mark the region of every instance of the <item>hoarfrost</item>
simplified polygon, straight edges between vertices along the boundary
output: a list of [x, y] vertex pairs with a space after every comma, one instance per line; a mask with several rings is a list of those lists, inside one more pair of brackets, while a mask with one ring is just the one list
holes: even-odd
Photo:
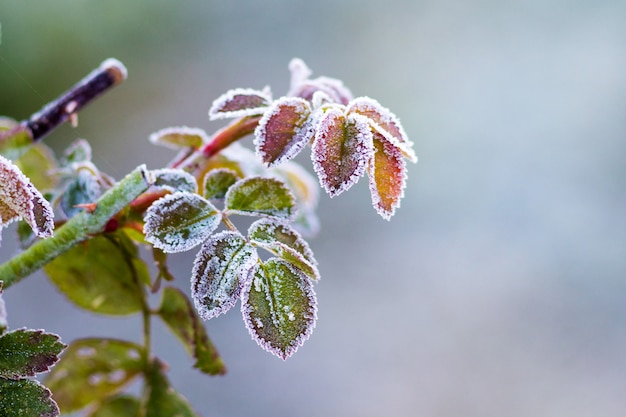
[[239, 178], [238, 174], [233, 170], [226, 168], [218, 168], [210, 171], [204, 178], [204, 183], [202, 188], [202, 192], [205, 198], [210, 199], [223, 199], [227, 191]]
[[230, 90], [216, 99], [212, 104], [208, 114], [211, 120], [239, 117], [254, 116], [263, 114], [272, 101], [271, 94], [267, 86], [263, 91], [239, 88]]
[[197, 182], [194, 176], [180, 169], [164, 168], [151, 171], [154, 179], [152, 186], [161, 189], [169, 191], [173, 193], [179, 191], [193, 193], [197, 192]]
[[375, 137], [374, 142], [375, 150], [374, 155], [368, 166], [369, 186], [371, 194], [373, 207], [385, 220], [390, 220], [397, 208], [399, 208], [401, 200], [404, 195], [404, 189], [406, 185], [406, 165], [402, 154], [400, 150], [375, 132]]
[[300, 97], [312, 102], [315, 92], [320, 91], [325, 93], [334, 102], [346, 105], [352, 100], [353, 96], [349, 89], [344, 86], [343, 82], [337, 79], [323, 76], [315, 79], [310, 79], [312, 72], [301, 59], [296, 58], [291, 61], [289, 67], [292, 74], [290, 89], [287, 96]]
[[165, 252], [169, 253], [186, 251], [196, 246], [205, 240], [217, 227], [221, 219], [221, 213], [207, 200], [197, 194], [178, 192], [166, 196], [158, 200], [146, 211], [144, 229], [147, 241]]
[[290, 218], [294, 215], [295, 209], [295, 198], [285, 183], [280, 180], [275, 178], [255, 177], [248, 177], [238, 181], [230, 187], [225, 197], [225, 205], [229, 214], [237, 214], [253, 216], [258, 216], [282, 218]]
[[303, 149], [313, 136], [314, 128], [310, 117], [312, 109], [307, 101], [298, 97], [282, 97], [273, 103], [260, 120], [255, 132], [254, 144], [258, 154], [268, 167], [274, 166], [293, 158]]
[[333, 197], [340, 194], [350, 188], [361, 177], [372, 154], [372, 134], [367, 119], [363, 116], [352, 114], [346, 116], [339, 108], [331, 108], [320, 118], [312, 148], [311, 156], [314, 169], [323, 188]]
[[49, 203], [38, 190], [34, 187], [30, 181], [19, 169], [19, 168], [6, 158], [0, 156], [0, 230], [5, 226], [20, 217], [27, 222], [36, 235], [43, 238], [51, 236], [54, 228], [53, 215], [53, 210]]
[[208, 137], [205, 131], [201, 129], [184, 126], [180, 126], [178, 127], [171, 127], [165, 128], [153, 133], [149, 137], [149, 141], [153, 144], [159, 145], [178, 150], [178, 149], [191, 147], [198, 150], [204, 143], [208, 142]]
[[201, 318], [207, 320], [226, 312], [235, 304], [240, 295], [242, 287], [249, 275], [249, 271], [253, 268], [257, 261], [258, 257], [253, 247], [247, 244], [242, 235], [237, 232], [226, 231], [216, 234], [206, 241], [197, 255], [194, 264], [191, 281], [191, 291], [195, 306]]

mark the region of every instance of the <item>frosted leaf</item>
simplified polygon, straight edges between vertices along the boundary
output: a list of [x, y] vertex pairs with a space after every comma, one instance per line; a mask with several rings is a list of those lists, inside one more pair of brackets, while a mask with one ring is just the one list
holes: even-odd
[[191, 280], [191, 294], [196, 308], [201, 318], [207, 320], [226, 312], [234, 305], [239, 298], [241, 290], [250, 270], [257, 261], [258, 257], [254, 248], [248, 244], [242, 235], [237, 232], [225, 231], [214, 235], [204, 243], [195, 260]]
[[293, 195], [284, 182], [274, 178], [253, 177], [249, 177], [239, 181], [230, 187], [225, 197], [225, 206], [228, 212], [238, 214], [256, 216], [283, 218], [291, 218], [295, 211], [295, 200]]
[[68, 184], [60, 199], [60, 208], [68, 219], [85, 210], [79, 205], [95, 203], [102, 193], [100, 184], [96, 175], [89, 170], [85, 169], [81, 169], [76, 173], [76, 177]]
[[363, 175], [368, 161], [371, 157], [372, 151], [372, 133], [366, 118], [362, 116], [352, 114], [347, 116], [338, 108], [330, 108], [319, 120], [317, 129], [312, 147], [312, 156], [313, 165], [322, 186], [332, 197], [338, 195], [351, 187]]
[[205, 241], [221, 222], [221, 213], [207, 200], [197, 194], [178, 192], [166, 196], [153, 203], [147, 211], [144, 220], [144, 231], [147, 241], [167, 253], [180, 252], [188, 250]]
[[362, 115], [368, 118], [372, 121], [373, 128], [383, 135], [387, 140], [400, 149], [405, 157], [412, 162], [417, 162], [417, 157], [412, 148], [412, 143], [408, 138], [397, 117], [388, 109], [382, 106], [375, 100], [368, 97], [359, 97], [350, 102], [345, 113], [350, 114], [354, 113]]
[[312, 105], [314, 109], [318, 109], [322, 107], [323, 105], [333, 103], [333, 99], [326, 93], [322, 91], [316, 91], [313, 95], [311, 101]]
[[300, 152], [313, 137], [314, 131], [311, 119], [311, 106], [306, 100], [296, 97], [282, 97], [274, 102], [260, 120], [255, 132], [254, 143], [258, 154], [267, 166], [273, 166], [293, 158]]
[[86, 140], [82, 139], [78, 139], [71, 144], [64, 152], [64, 156], [61, 161], [61, 166], [68, 166], [69, 164], [76, 163], [90, 162], [92, 159], [92, 150], [90, 144]]
[[61, 342], [59, 336], [51, 333], [46, 333], [42, 330], [24, 329], [20, 329], [8, 332], [0, 336], [0, 378], [19, 379], [26, 377], [33, 377], [38, 373], [47, 372], [59, 359], [59, 355], [64, 349], [67, 346]]
[[368, 166], [369, 184], [373, 205], [376, 210], [384, 219], [389, 220], [394, 213], [396, 208], [400, 207], [400, 201], [404, 194], [404, 189], [406, 185], [406, 165], [402, 154], [400, 150], [388, 141], [379, 132], [374, 132], [374, 155]]
[[263, 91], [237, 88], [229, 91], [216, 99], [213, 103], [209, 111], [210, 120], [239, 117], [262, 115], [266, 111], [272, 100], [271, 95], [267, 89]]
[[172, 192], [180, 191], [185, 192], [193, 193], [197, 192], [197, 183], [195, 177], [188, 173], [180, 169], [165, 168], [163, 169], [153, 170], [151, 171], [154, 181], [151, 186]]
[[40, 237], [50, 237], [54, 228], [52, 207], [39, 191], [32, 185], [27, 177], [23, 175], [19, 168], [6, 158], [0, 156], [0, 229], [15, 220], [21, 218], [29, 224], [35, 234]]
[[271, 252], [275, 255], [292, 264], [303, 272], [311, 279], [315, 281], [319, 280], [320, 276], [317, 267], [317, 262], [314, 257], [313, 253], [306, 241], [292, 228], [288, 224], [269, 219], [262, 219], [253, 223], [250, 227], [248, 233], [248, 237], [252, 243], [265, 249]]
[[230, 169], [224, 168], [219, 168], [211, 171], [204, 177], [203, 196], [208, 199], [223, 199], [225, 196], [228, 190], [239, 178], [236, 172]]
[[285, 261], [275, 258], [270, 258], [267, 262], [258, 264], [250, 271], [250, 277], [244, 286], [241, 296], [242, 300], [241, 309], [245, 324], [252, 338], [265, 350], [285, 360], [293, 354], [308, 338], [314, 329], [317, 316], [317, 301], [311, 282], [301, 271]]
[[171, 127], [165, 128], [153, 133], [149, 137], [149, 141], [153, 144], [159, 145], [174, 149], [189, 148], [199, 149], [204, 143], [208, 142], [208, 137], [205, 131], [201, 129], [183, 126], [179, 127]]
[[289, 65], [292, 75], [290, 90], [287, 96], [300, 97], [312, 102], [315, 92], [320, 91], [326, 94], [333, 102], [347, 105], [353, 97], [349, 89], [343, 85], [343, 82], [337, 79], [322, 76], [315, 79], [310, 79], [311, 71], [302, 60], [295, 58]]

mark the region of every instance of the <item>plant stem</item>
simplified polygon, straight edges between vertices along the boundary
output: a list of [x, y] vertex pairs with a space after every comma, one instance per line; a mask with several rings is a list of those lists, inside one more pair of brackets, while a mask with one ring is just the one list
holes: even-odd
[[141, 165], [129, 174], [100, 197], [97, 203], [97, 208], [92, 212], [85, 211], [76, 215], [57, 230], [51, 238], [40, 240], [28, 248], [0, 266], [0, 281], [3, 281], [3, 287], [7, 288], [41, 268], [53, 259], [66, 251], [79, 242], [86, 240], [92, 235], [101, 232], [109, 220], [136, 198], [148, 189], [152, 182], [144, 165]]

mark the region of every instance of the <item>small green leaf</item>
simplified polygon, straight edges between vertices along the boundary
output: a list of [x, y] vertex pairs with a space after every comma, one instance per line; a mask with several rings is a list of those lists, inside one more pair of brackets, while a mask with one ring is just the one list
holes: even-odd
[[98, 405], [94, 411], [87, 416], [89, 417], [138, 417], [139, 415], [141, 405], [138, 398], [128, 395], [122, 394], [107, 399]]
[[257, 256], [255, 249], [247, 243], [243, 236], [237, 232], [225, 231], [212, 236], [203, 245], [196, 257], [191, 280], [191, 291], [195, 306], [201, 318], [207, 320], [229, 310], [238, 300], [244, 282], [248, 276], [248, 272], [256, 262]]
[[101, 186], [97, 176], [91, 170], [81, 169], [76, 173], [76, 177], [71, 181], [61, 196], [60, 207], [65, 215], [70, 218], [85, 210], [81, 205], [95, 203], [102, 193]]
[[153, 203], [147, 211], [145, 217], [144, 231], [146, 236], [146, 240], [165, 252], [169, 253], [186, 251], [196, 246], [208, 238], [221, 222], [221, 213], [206, 199], [196, 194], [178, 192], [166, 196]]
[[197, 183], [195, 178], [191, 174], [179, 169], [164, 168], [150, 171], [150, 174], [154, 176], [152, 183], [152, 186], [156, 188], [174, 192], [180, 191], [194, 193], [197, 191]]
[[43, 143], [40, 142], [30, 147], [16, 162], [16, 164], [24, 174], [38, 190], [49, 190], [55, 187], [58, 181], [58, 176], [54, 172], [58, 167], [53, 151]]
[[158, 131], [150, 135], [149, 139], [151, 143], [156, 144], [175, 149], [188, 148], [199, 149], [208, 139], [205, 131], [199, 128], [179, 127], [170, 127]]
[[91, 162], [92, 158], [92, 151], [91, 147], [87, 141], [83, 139], [78, 139], [71, 144], [65, 151], [61, 163], [64, 166], [68, 166], [71, 164], [82, 164], [86, 162]]
[[194, 366], [203, 372], [211, 375], [222, 374], [226, 373], [226, 368], [219, 354], [209, 338], [202, 322], [198, 316], [191, 302], [183, 292], [176, 288], [170, 287], [166, 287], [163, 292], [163, 298], [158, 313], [169, 328], [182, 342], [185, 348], [190, 355], [196, 359]]
[[311, 279], [315, 281], [319, 280], [319, 272], [316, 266], [317, 263], [310, 248], [305, 240], [292, 228], [289, 225], [268, 219], [261, 219], [252, 224], [248, 232], [248, 236], [252, 243], [265, 249], [277, 256], [297, 267]]
[[36, 373], [47, 372], [53, 364], [57, 362], [59, 358], [58, 355], [65, 349], [66, 345], [60, 342], [60, 337], [54, 334], [46, 333], [42, 330], [35, 330], [19, 329], [3, 334], [0, 338], [0, 377], [12, 379], [19, 379], [23, 377], [33, 377]]
[[163, 372], [164, 365], [157, 359], [154, 359], [150, 367], [149, 373], [146, 377], [146, 382], [148, 390], [148, 398], [146, 406], [146, 417], [196, 417], [195, 413], [185, 398], [171, 387], [167, 378]]
[[253, 177], [248, 177], [237, 182], [227, 191], [225, 205], [227, 210], [231, 213], [255, 216], [262, 216], [280, 218], [289, 218], [295, 213], [295, 199], [288, 187], [281, 181], [275, 178]]
[[206, 199], [223, 199], [225, 196], [228, 190], [239, 178], [239, 177], [235, 171], [225, 168], [221, 168], [210, 171], [204, 178], [203, 194]]
[[311, 282], [301, 271], [285, 261], [275, 258], [271, 258], [266, 262], [257, 264], [252, 274], [252, 279], [248, 280], [242, 291], [242, 304], [241, 308], [245, 324], [251, 336], [262, 348], [284, 360], [293, 354], [308, 338], [312, 332], [316, 321], [317, 301]]
[[226, 118], [242, 117], [260, 115], [264, 113], [271, 102], [271, 96], [268, 90], [263, 91], [248, 89], [237, 88], [229, 91], [216, 99], [213, 103], [209, 111], [209, 116], [211, 120]]
[[20, 124], [10, 119], [4, 118], [0, 118], [0, 155], [11, 160], [17, 160], [20, 156], [26, 152], [33, 143], [33, 139], [31, 131], [27, 127], [25, 123]]
[[0, 377], [0, 410], [2, 413], [2, 417], [55, 417], [59, 415], [59, 409], [54, 400], [52, 400], [50, 390], [36, 381], [28, 379], [14, 380], [8, 380]]
[[55, 399], [64, 413], [76, 411], [96, 401], [100, 401], [116, 393], [144, 370], [144, 352], [141, 346], [130, 342], [112, 339], [89, 338], [74, 341], [65, 352], [59, 362], [45, 378], [45, 383], [54, 393]]
[[307, 100], [297, 97], [282, 97], [274, 102], [264, 114], [255, 130], [255, 138], [254, 142], [257, 152], [268, 166], [274, 166], [293, 158], [313, 139], [314, 131], [311, 116], [312, 108]]
[[[78, 306], [97, 313], [115, 315], [126, 315], [140, 311], [142, 307], [142, 289], [139, 282], [149, 281], [147, 268], [137, 255], [137, 250], [132, 242], [122, 243], [129, 240], [125, 235], [117, 234], [110, 235], [100, 235], [78, 244], [46, 265], [44, 270], [59, 290]], [[134, 248], [135, 254], [128, 253], [129, 248]]]
[[341, 109], [334, 107], [327, 110], [325, 114], [319, 119], [311, 154], [313, 165], [322, 186], [332, 197], [344, 192], [357, 182], [364, 172], [372, 154], [372, 135], [368, 119], [358, 114], [345, 115]]

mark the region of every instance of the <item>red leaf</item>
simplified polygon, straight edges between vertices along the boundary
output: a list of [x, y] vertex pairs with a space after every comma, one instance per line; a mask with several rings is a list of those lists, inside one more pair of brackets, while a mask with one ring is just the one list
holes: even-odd
[[284, 97], [275, 101], [261, 119], [255, 131], [255, 143], [257, 152], [268, 166], [277, 165], [296, 156], [312, 138], [314, 133], [311, 121], [311, 106], [306, 100], [296, 97]]
[[406, 166], [401, 151], [391, 143], [380, 133], [374, 132], [374, 153], [368, 167], [369, 182], [373, 205], [377, 212], [388, 221], [400, 204], [400, 200], [403, 196], [406, 183]]
[[367, 119], [358, 115], [350, 115], [346, 116], [340, 108], [335, 107], [329, 109], [320, 118], [318, 122], [314, 142], [312, 146], [312, 157], [314, 168], [324, 189], [332, 196], [336, 196], [350, 188], [363, 175], [368, 161], [372, 154], [372, 133]]
[[245, 89], [237, 88], [229, 91], [216, 99], [213, 103], [209, 111], [209, 116], [211, 120], [225, 118], [251, 116], [263, 114], [271, 102], [271, 97], [269, 91], [261, 91], [250, 89]]

